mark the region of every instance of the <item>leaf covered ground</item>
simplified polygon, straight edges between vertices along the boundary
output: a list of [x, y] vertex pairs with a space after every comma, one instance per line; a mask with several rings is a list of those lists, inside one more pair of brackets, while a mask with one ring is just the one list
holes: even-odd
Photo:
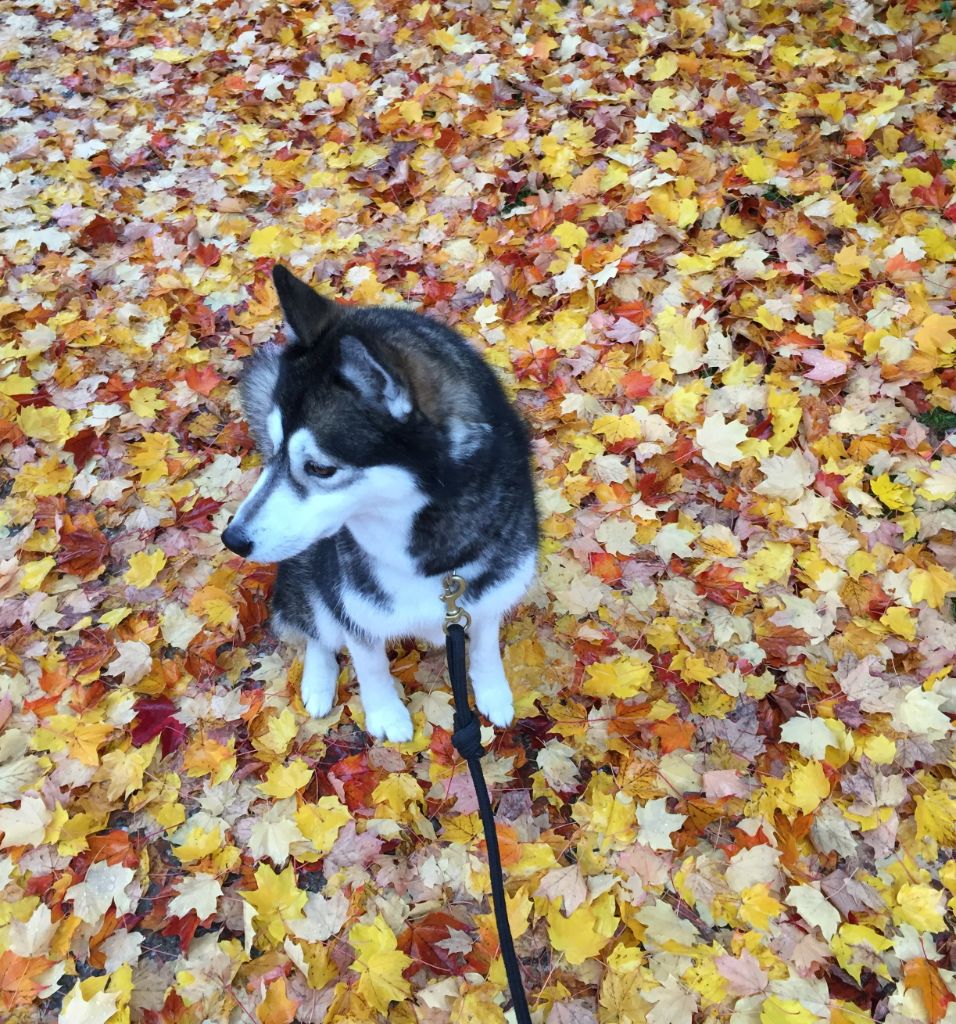
[[314, 722], [297, 699], [298, 652], [275, 641], [264, 622], [273, 569], [230, 557], [218, 534], [258, 473], [234, 384], [244, 358], [279, 330], [268, 270], [279, 259], [346, 301], [411, 303], [459, 327], [499, 369], [533, 428], [544, 530], [540, 583], [504, 634], [519, 720], [493, 739], [485, 768], [496, 794], [514, 930], [538, 1024], [785, 1024], [956, 1021], [956, 786], [950, 716], [956, 711], [956, 433], [953, 76], [956, 48], [950, 0], [738, 2], [293, 2], [4, 2], [0, 24], [0, 206], [2, 210], [0, 612], [0, 1015], [9, 1022], [193, 1024], [214, 1021], [498, 1024], [506, 1005], [473, 790], [448, 738], [452, 713], [440, 654], [406, 645], [393, 654], [417, 724], [411, 744], [371, 744], [344, 667], [339, 708]]

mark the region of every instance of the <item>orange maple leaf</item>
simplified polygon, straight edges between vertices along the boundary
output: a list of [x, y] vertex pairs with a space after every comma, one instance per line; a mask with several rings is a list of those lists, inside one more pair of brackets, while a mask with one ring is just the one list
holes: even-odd
[[923, 957], [905, 962], [903, 975], [905, 988], [917, 989], [922, 999], [931, 1024], [937, 1024], [945, 1016], [948, 1005], [955, 1000], [943, 981], [936, 966]]
[[43, 957], [33, 958], [21, 957], [9, 950], [0, 954], [0, 1009], [9, 1010], [28, 1005], [34, 1001], [40, 990], [38, 976], [50, 967], [52, 962]]

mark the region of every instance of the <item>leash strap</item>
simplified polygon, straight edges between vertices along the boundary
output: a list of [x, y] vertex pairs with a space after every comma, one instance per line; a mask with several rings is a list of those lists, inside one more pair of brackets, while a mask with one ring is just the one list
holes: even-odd
[[466, 661], [466, 631], [460, 623], [456, 622], [446, 627], [446, 654], [455, 706], [452, 742], [458, 753], [467, 762], [475, 788], [487, 849], [493, 904], [500, 947], [505, 966], [513, 1007], [518, 1024], [532, 1024], [507, 914], [503, 876], [493, 810], [480, 763], [484, 751], [480, 738], [480, 724], [470, 705], [467, 686]]

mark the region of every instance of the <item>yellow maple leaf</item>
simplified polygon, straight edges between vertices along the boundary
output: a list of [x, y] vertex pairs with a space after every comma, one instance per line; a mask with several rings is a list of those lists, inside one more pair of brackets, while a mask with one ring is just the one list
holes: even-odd
[[797, 1000], [785, 998], [772, 994], [766, 998], [761, 1006], [760, 1015], [760, 1024], [817, 1024], [818, 1018], [817, 1014]]
[[893, 482], [888, 474], [882, 474], [870, 481], [871, 492], [887, 507], [899, 511], [907, 511], [912, 508], [915, 501], [915, 496], [911, 489], [900, 483]]
[[574, 814], [575, 819], [587, 823], [592, 831], [599, 839], [599, 852], [606, 853], [612, 849], [624, 849], [633, 844], [636, 836], [637, 816], [633, 798], [624, 792], [615, 790], [599, 779], [598, 785], [606, 788], [595, 788], [591, 794], [590, 803], [581, 800], [575, 805]]
[[834, 261], [840, 273], [855, 277], [858, 281], [864, 270], [868, 268], [870, 263], [870, 258], [864, 254], [858, 253], [856, 244], [844, 246], [835, 256]]
[[914, 816], [917, 829], [917, 837], [921, 839], [928, 837], [941, 844], [951, 847], [956, 841], [956, 795], [941, 788], [928, 790], [915, 796], [915, 811]]
[[199, 734], [186, 750], [184, 756], [184, 768], [188, 776], [193, 778], [210, 775], [214, 784], [228, 778], [236, 769], [235, 745], [235, 737], [230, 737], [228, 745], [221, 744], [210, 736]]
[[398, 103], [398, 109], [399, 113], [407, 125], [419, 123], [423, 120], [423, 109], [421, 105], [417, 100], [411, 99]]
[[[813, 276], [813, 280], [826, 291], [841, 294], [846, 292], [858, 284], [861, 278], [860, 268], [848, 263], [849, 269], [841, 269], [834, 271], [822, 271]], [[839, 267], [839, 253], [836, 260]], [[855, 252], [855, 247], [850, 247]]]
[[[593, 437], [589, 434], [580, 434], [576, 437], [572, 437], [571, 442], [577, 451], [571, 453], [567, 460], [567, 467], [572, 473], [576, 473], [585, 463], [589, 462], [597, 456], [604, 454], [604, 446], [597, 437]], [[618, 417], [611, 417], [612, 420]]]
[[25, 406], [17, 415], [17, 424], [27, 436], [62, 446], [69, 436], [72, 422], [69, 411], [52, 406], [42, 407]]
[[197, 826], [190, 829], [182, 843], [174, 845], [176, 856], [183, 863], [188, 863], [205, 859], [220, 850], [223, 844], [223, 835], [221, 829], [217, 826], [208, 831]]
[[761, 931], [766, 931], [770, 923], [783, 911], [783, 905], [771, 893], [768, 883], [762, 882], [742, 890], [741, 899], [740, 918], [756, 930]]
[[946, 927], [944, 917], [944, 893], [928, 884], [905, 884], [900, 887], [896, 897], [897, 904], [893, 909], [893, 919], [897, 924], [908, 923], [921, 932], [935, 933], [944, 931]]
[[585, 693], [593, 696], [604, 697], [630, 698], [650, 687], [653, 677], [652, 669], [649, 663], [637, 657], [622, 657], [613, 661], [594, 664], [587, 666], [583, 689]]
[[0, 380], [0, 395], [8, 395], [6, 396], [32, 394], [37, 389], [37, 383], [34, 378], [17, 374], [10, 374]]
[[55, 838], [48, 836], [48, 841], [57, 841], [57, 851], [64, 856], [73, 856], [89, 848], [88, 837], [106, 827], [109, 815], [94, 815], [82, 812], [70, 814], [68, 820], [61, 823], [57, 818], [50, 824], [57, 827], [57, 833]]
[[177, 64], [186, 62], [192, 59], [192, 55], [184, 53], [177, 48], [157, 48], [152, 55], [154, 60], [172, 64]]
[[517, 938], [525, 933], [530, 925], [530, 917], [533, 907], [533, 903], [529, 896], [529, 886], [522, 886], [514, 895], [506, 894], [507, 915], [513, 938]]
[[145, 484], [157, 482], [167, 475], [166, 457], [175, 453], [178, 448], [176, 440], [171, 434], [156, 432], [146, 435], [141, 442], [134, 442], [129, 445], [126, 459], [138, 472], [140, 481]]
[[956, 576], [939, 565], [932, 565], [927, 569], [913, 569], [910, 579], [910, 598], [912, 602], [926, 601], [931, 608], [938, 609], [949, 594], [956, 592]]
[[[841, 967], [859, 982], [863, 967], [873, 962], [873, 951], [882, 952], [892, 947], [893, 942], [868, 925], [842, 924], [839, 928], [836, 936], [830, 940], [830, 946]], [[854, 962], [854, 948], [861, 945], [871, 947], [861, 951], [862, 959], [858, 962]], [[880, 963], [873, 969], [881, 976], [888, 979], [889, 975], [884, 964]]]
[[794, 555], [794, 548], [788, 543], [771, 541], [766, 544], [749, 559], [744, 568], [734, 573], [734, 578], [742, 582], [747, 589], [754, 593], [759, 592], [771, 581], [783, 581], [788, 578]]
[[165, 553], [159, 549], [155, 549], [151, 552], [136, 552], [130, 557], [128, 570], [124, 575], [125, 582], [139, 589], [145, 589], [153, 582], [161, 569], [165, 566], [167, 559]]
[[291, 796], [307, 784], [313, 778], [314, 772], [303, 760], [298, 759], [287, 765], [275, 763], [269, 765], [265, 782], [259, 782], [257, 788], [266, 795], [279, 799], [285, 799]]
[[254, 230], [247, 244], [247, 250], [252, 257], [273, 257], [278, 258], [292, 254], [298, 247], [298, 241], [283, 228], [279, 225], [272, 225]]
[[357, 924], [349, 930], [349, 940], [357, 954], [351, 968], [359, 973], [358, 991], [369, 1004], [380, 1013], [387, 1013], [390, 1003], [405, 999], [410, 993], [410, 985], [401, 974], [413, 961], [405, 954], [397, 949], [397, 938], [379, 913], [371, 924]]
[[942, 229], [937, 227], [929, 227], [919, 232], [918, 236], [924, 245], [927, 255], [934, 259], [946, 262], [952, 262], [956, 256], [956, 245]]
[[318, 991], [340, 977], [340, 969], [330, 955], [330, 947], [318, 942], [303, 944], [303, 960], [307, 968], [309, 985], [313, 990]]
[[803, 58], [803, 52], [802, 47], [779, 44], [774, 47], [773, 54], [773, 59], [775, 63], [779, 63], [792, 68], [800, 64]]
[[597, 957], [618, 928], [618, 918], [615, 911], [615, 899], [611, 893], [605, 893], [589, 904], [583, 904], [570, 915], [566, 917], [555, 902], [551, 902], [547, 917], [550, 942], [555, 949], [564, 954], [569, 964], [576, 965]]
[[55, 567], [56, 562], [53, 556], [48, 556], [30, 562], [21, 569], [18, 578], [21, 589], [25, 592], [29, 593], [39, 589], [47, 575]]
[[167, 402], [159, 397], [159, 391], [152, 387], [133, 388], [129, 393], [130, 403], [130, 409], [138, 416], [146, 418], [153, 418], [157, 411], [167, 407]]
[[[950, 859], [943, 866], [939, 872], [939, 876], [940, 880], [950, 892], [956, 894], [956, 860]], [[952, 899], [948, 901], [948, 905], [953, 909], [956, 902]]]
[[830, 786], [820, 762], [814, 760], [792, 770], [789, 779], [789, 787], [792, 794], [793, 801], [802, 814], [810, 814], [829, 795]]
[[297, 887], [294, 868], [291, 864], [280, 873], [276, 873], [268, 864], [260, 864], [255, 873], [257, 890], [240, 892], [242, 896], [256, 911], [256, 922], [265, 936], [276, 946], [282, 942], [286, 934], [287, 923], [302, 918], [308, 895]]
[[679, 373], [687, 373], [701, 365], [706, 335], [703, 327], [695, 325], [686, 313], [668, 305], [655, 316], [655, 322], [663, 348], [670, 366]]
[[493, 1000], [506, 984], [506, 978], [499, 979], [495, 973], [497, 965], [501, 963], [500, 958], [493, 963], [488, 976], [489, 981], [477, 989], [466, 992], [455, 1000], [448, 1019], [456, 1024], [507, 1024], [507, 1018], [499, 1005]]
[[[603, 1019], [610, 1021], [635, 1022], [646, 1020], [648, 1003], [643, 998], [645, 982], [643, 972], [629, 965], [621, 971], [612, 970], [610, 961], [601, 983], [600, 994], [600, 1006], [609, 1015]], [[609, 961], [620, 948], [620, 944], [608, 957]]]
[[755, 796], [754, 805], [770, 816], [778, 809], [791, 818], [797, 813], [808, 814], [815, 810], [830, 793], [830, 785], [820, 762], [812, 760], [792, 768], [789, 773], [780, 779], [769, 777], [765, 780], [764, 789]]
[[325, 854], [332, 848], [340, 830], [352, 817], [348, 809], [336, 796], [322, 796], [316, 804], [304, 804], [297, 809], [295, 818], [300, 830], [320, 854]]
[[742, 173], [755, 183], [762, 183], [771, 179], [777, 171], [774, 165], [758, 153], [754, 152], [740, 165]]
[[653, 190], [647, 201], [649, 207], [654, 214], [675, 224], [679, 227], [687, 227], [694, 223], [699, 215], [700, 209], [698, 199], [691, 197], [678, 198], [667, 186], [661, 186]]
[[599, 188], [603, 191], [609, 191], [628, 180], [631, 172], [627, 167], [619, 163], [612, 161], [604, 172], [599, 183]]
[[610, 443], [614, 443], [620, 440], [638, 438], [642, 436], [642, 429], [640, 423], [635, 416], [628, 414], [623, 416], [607, 415], [597, 417], [592, 426], [593, 432], [602, 436]]
[[278, 758], [283, 756], [297, 733], [298, 727], [295, 716], [290, 708], [286, 707], [277, 715], [271, 715], [268, 719], [268, 723], [264, 732], [253, 738], [253, 744], [257, 750], [273, 755]]
[[588, 241], [588, 234], [586, 229], [569, 221], [564, 221], [552, 230], [552, 234], [561, 249], [583, 249]]
[[213, 585], [207, 585], [196, 592], [190, 602], [189, 611], [204, 617], [209, 625], [213, 627], [233, 627], [238, 620], [238, 614], [228, 593], [221, 588]]
[[881, 623], [898, 635], [907, 640], [914, 640], [916, 636], [917, 619], [913, 617], [911, 610], [900, 606], [890, 606], [880, 619]]
[[398, 820], [411, 820], [415, 815], [408, 811], [408, 805], [412, 804], [419, 812], [424, 800], [424, 794], [416, 778], [412, 775], [404, 773], [392, 773], [376, 786], [371, 798], [377, 805], [375, 817], [388, 817]]
[[100, 765], [100, 749], [107, 738], [114, 732], [115, 728], [111, 723], [85, 720], [73, 723], [68, 733], [70, 755], [83, 764], [93, 767]]
[[843, 98], [843, 94], [835, 91], [818, 93], [816, 97], [817, 104], [822, 113], [835, 122], [839, 121], [844, 115], [846, 111], [846, 105]]
[[315, 100], [317, 96], [318, 86], [318, 81], [308, 79], [304, 79], [298, 83], [294, 96], [296, 104], [303, 105], [309, 103]]
[[477, 811], [466, 814], [454, 816], [443, 821], [442, 837], [445, 842], [467, 845], [483, 838], [483, 828], [480, 816]]
[[660, 56], [655, 60], [653, 69], [649, 72], [647, 76], [650, 81], [655, 82], [663, 81], [675, 74], [678, 69], [678, 60], [676, 55], [672, 52], [666, 52]]
[[897, 748], [894, 740], [886, 736], [874, 735], [866, 738], [863, 744], [863, 751], [874, 764], [891, 764], [895, 760]]
[[144, 775], [151, 762], [159, 743], [159, 736], [139, 748], [134, 748], [111, 750], [103, 756], [100, 774], [107, 780], [106, 793], [108, 800], [115, 800], [121, 796], [128, 797], [143, 786]]

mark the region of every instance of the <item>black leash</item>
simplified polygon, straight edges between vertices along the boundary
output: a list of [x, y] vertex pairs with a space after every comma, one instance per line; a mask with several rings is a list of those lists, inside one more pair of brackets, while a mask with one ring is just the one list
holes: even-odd
[[443, 596], [446, 606], [446, 655], [455, 706], [452, 742], [459, 755], [467, 762], [476, 792], [487, 849], [493, 904], [500, 947], [505, 966], [514, 1012], [518, 1024], [532, 1024], [507, 914], [503, 876], [493, 810], [480, 762], [484, 751], [480, 737], [480, 724], [469, 702], [466, 666], [466, 628], [470, 621], [467, 612], [457, 607], [457, 600], [465, 590], [464, 580], [452, 574], [444, 579], [446, 590]]

